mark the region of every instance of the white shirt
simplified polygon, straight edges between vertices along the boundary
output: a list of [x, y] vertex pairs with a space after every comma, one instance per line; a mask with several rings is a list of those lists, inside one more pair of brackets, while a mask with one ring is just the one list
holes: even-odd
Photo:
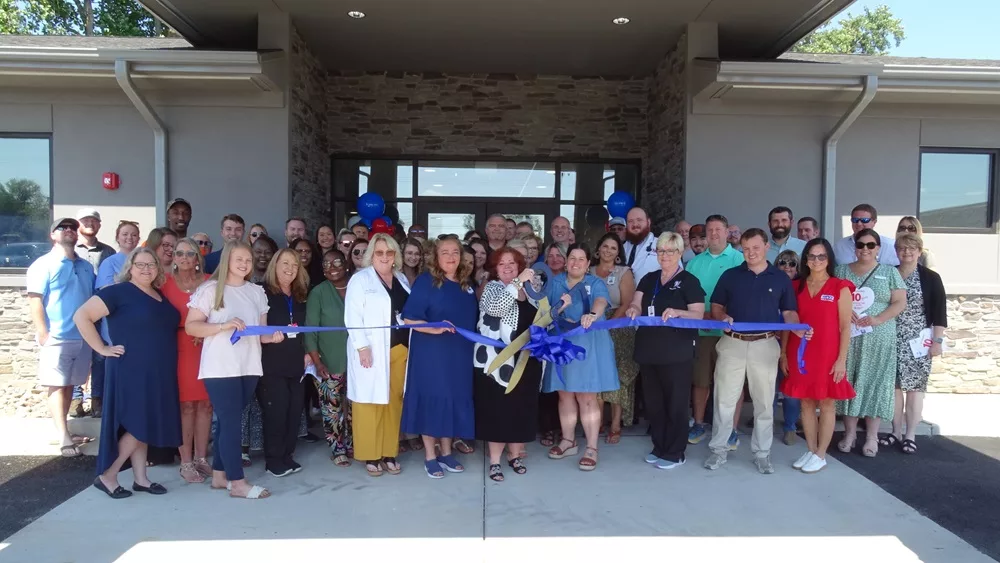
[[[855, 242], [853, 236], [848, 236], [837, 241], [834, 246], [834, 251], [837, 264], [849, 264], [857, 261]], [[877, 258], [877, 263], [895, 266], [900, 264], [898, 257], [895, 250], [895, 239], [891, 237], [880, 234], [880, 249]]]
[[[635, 281], [641, 280], [647, 274], [651, 272], [660, 270], [660, 266], [657, 259], [656, 248], [656, 237], [650, 232], [645, 239], [638, 245], [634, 245], [630, 241], [626, 241], [624, 248], [625, 252], [626, 264], [631, 267]], [[633, 247], [635, 250], [634, 259], [632, 256]]]
[[[233, 332], [229, 330], [204, 338], [200, 362], [199, 379], [256, 376], [262, 375], [260, 336], [244, 336], [234, 345], [230, 341]], [[200, 311], [206, 315], [208, 323], [224, 323], [238, 317], [248, 326], [259, 326], [261, 316], [269, 310], [265, 293], [263, 288], [248, 281], [241, 286], [225, 286], [223, 300], [224, 306], [217, 310], [212, 309], [217, 281], [211, 280], [202, 284], [191, 296], [188, 307]]]

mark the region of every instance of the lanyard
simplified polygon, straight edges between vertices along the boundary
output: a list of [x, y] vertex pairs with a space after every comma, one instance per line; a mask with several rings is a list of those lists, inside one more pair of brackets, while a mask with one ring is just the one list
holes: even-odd
[[[650, 305], [655, 306], [655, 300], [662, 286], [657, 278], [657, 282], [654, 286], [654, 291]], [[681, 269], [680, 264], [677, 269], [668, 279], [666, 283], [669, 283], [679, 272], [680, 274]]]
[[286, 295], [284, 295], [287, 304], [289, 316], [289, 325], [295, 325], [293, 313], [293, 297]]

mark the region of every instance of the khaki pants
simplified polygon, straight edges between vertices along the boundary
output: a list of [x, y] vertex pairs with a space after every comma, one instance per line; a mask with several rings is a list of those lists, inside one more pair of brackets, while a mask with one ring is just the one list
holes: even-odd
[[743, 385], [747, 381], [754, 408], [754, 426], [750, 449], [756, 457], [765, 457], [769, 455], [773, 437], [773, 405], [780, 348], [778, 340], [774, 337], [752, 342], [741, 341], [729, 336], [723, 336], [717, 346], [718, 358], [715, 371], [714, 417], [712, 438], [709, 446], [712, 452], [725, 458], [729, 450], [728, 441], [733, 429], [733, 418]]

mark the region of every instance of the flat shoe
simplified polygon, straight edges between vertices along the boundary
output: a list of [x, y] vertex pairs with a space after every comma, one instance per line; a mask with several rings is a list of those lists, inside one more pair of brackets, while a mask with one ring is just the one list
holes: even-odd
[[152, 482], [148, 487], [135, 484], [132, 485], [132, 490], [138, 492], [146, 492], [155, 495], [162, 495], [168, 492], [165, 487], [158, 483]]
[[132, 493], [119, 486], [113, 491], [109, 490], [107, 486], [101, 481], [100, 477], [96, 477], [93, 483], [94, 487], [103, 492], [113, 499], [121, 499], [131, 497]]

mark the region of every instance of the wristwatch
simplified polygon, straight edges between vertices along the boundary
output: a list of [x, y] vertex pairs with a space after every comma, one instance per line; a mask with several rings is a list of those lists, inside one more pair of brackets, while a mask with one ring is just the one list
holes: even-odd
[[943, 342], [943, 338], [939, 337], [935, 337], [937, 338], [933, 338], [933, 342], [938, 344], [942, 344]]

